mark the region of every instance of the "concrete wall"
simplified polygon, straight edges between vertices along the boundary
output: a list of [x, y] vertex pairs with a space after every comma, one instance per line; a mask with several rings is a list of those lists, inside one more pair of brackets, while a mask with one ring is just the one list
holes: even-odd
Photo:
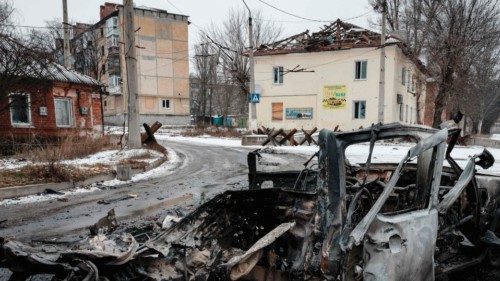
[[[379, 68], [380, 50], [375, 48], [356, 48], [356, 49], [323, 52], [295, 53], [281, 55], [257, 56], [255, 68], [256, 84], [257, 91], [261, 91], [261, 99], [257, 106], [257, 116], [258, 124], [269, 127], [289, 129], [296, 128], [310, 129], [313, 127], [333, 129], [337, 125], [343, 130], [357, 129], [361, 126], [366, 127], [377, 122], [378, 110]], [[404, 66], [417, 72], [416, 68], [402, 53], [396, 45], [386, 47], [386, 82], [385, 105], [385, 123], [395, 122], [410, 123], [417, 123], [416, 112], [417, 112], [416, 93], [410, 93], [401, 82], [401, 68]], [[346, 85], [346, 104], [344, 108], [324, 108], [322, 104], [323, 96], [323, 87], [330, 85]], [[313, 108], [312, 119], [287, 119], [284, 112], [282, 121], [272, 121], [272, 103], [283, 102], [283, 112], [288, 108]], [[285, 70], [292, 69], [298, 65], [302, 68], [309, 69], [316, 72], [288, 72], [283, 77], [283, 84], [279, 85], [273, 84], [273, 66], [283, 66]], [[355, 80], [355, 61], [367, 60], [367, 78], [363, 80]], [[366, 119], [354, 119], [354, 101], [366, 101]], [[404, 111], [405, 116], [402, 121], [398, 118], [400, 108], [397, 102], [397, 94], [403, 95]], [[406, 105], [408, 105], [408, 119], [406, 119]], [[424, 91], [425, 87], [419, 86]], [[420, 96], [424, 98], [425, 94]]]
[[[136, 40], [136, 45], [140, 46], [136, 51], [138, 74], [139, 102], [139, 111], [143, 116], [152, 115], [156, 116], [165, 115], [164, 121], [178, 122], [176, 118], [172, 119], [167, 116], [187, 116], [182, 120], [187, 120], [189, 115], [189, 86], [188, 73], [189, 69], [188, 54], [188, 24], [186, 16], [172, 14], [160, 11], [136, 8], [135, 12]], [[125, 51], [122, 43], [120, 46], [121, 75], [122, 85], [122, 95], [109, 96], [105, 100], [105, 115], [108, 120], [116, 119], [116, 115], [120, 115], [127, 112], [127, 104], [128, 96], [126, 84], [127, 84], [125, 64]], [[122, 9], [120, 5], [119, 10], [120, 41], [123, 41], [123, 16]], [[162, 105], [164, 100], [169, 100], [170, 107], [165, 109]]]

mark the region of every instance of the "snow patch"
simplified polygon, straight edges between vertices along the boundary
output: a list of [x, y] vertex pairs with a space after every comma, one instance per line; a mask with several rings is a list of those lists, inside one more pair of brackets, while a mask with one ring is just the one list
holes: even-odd
[[7, 206], [11, 205], [26, 204], [54, 200], [65, 198], [70, 199], [69, 197], [85, 193], [94, 192], [100, 189], [94, 186], [92, 186], [88, 188], [79, 188], [72, 190], [64, 191], [64, 195], [52, 194], [42, 195], [44, 194], [36, 195], [32, 195], [11, 199], [5, 199], [0, 202], [0, 206]]
[[[139, 161], [151, 163], [164, 156], [163, 154], [157, 151], [142, 148], [140, 149], [116, 150], [109, 150], [103, 151], [81, 158], [60, 161], [61, 164], [76, 166], [90, 166], [100, 164], [112, 166], [117, 165], [121, 161], [133, 157], [141, 157]], [[6, 158], [4, 159], [0, 159], [0, 169], [7, 170], [19, 169], [25, 166], [35, 164], [45, 164], [42, 162], [38, 163], [25, 160], [20, 160], [12, 158]]]
[[106, 186], [115, 186], [130, 183], [136, 182], [149, 179], [155, 178], [162, 177], [172, 174], [179, 166], [182, 160], [174, 150], [167, 148], [168, 154], [168, 160], [159, 166], [149, 171], [135, 175], [133, 176], [131, 180], [127, 181], [121, 181], [117, 179], [102, 182], [101, 185]]

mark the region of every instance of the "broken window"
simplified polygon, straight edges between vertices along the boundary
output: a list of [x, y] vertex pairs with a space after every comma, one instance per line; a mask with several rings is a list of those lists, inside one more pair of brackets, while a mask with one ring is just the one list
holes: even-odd
[[10, 94], [10, 99], [11, 125], [27, 125], [31, 124], [30, 103], [30, 98], [29, 94]]
[[356, 61], [355, 64], [355, 79], [358, 80], [366, 79], [367, 77], [367, 61]]
[[354, 119], [365, 119], [366, 111], [366, 102], [364, 101], [355, 101], [354, 104]]
[[283, 70], [284, 70], [282, 66], [276, 66], [278, 67], [273, 67], [273, 83], [276, 84], [283, 84]]
[[272, 103], [272, 120], [275, 121], [282, 121], [283, 119], [283, 103]]
[[72, 113], [72, 104], [70, 99], [63, 99], [58, 98], [54, 99], [55, 106], [56, 124], [59, 127], [67, 127], [71, 126], [73, 122]]
[[170, 107], [170, 100], [166, 99], [163, 99], [162, 102], [162, 108], [169, 109]]

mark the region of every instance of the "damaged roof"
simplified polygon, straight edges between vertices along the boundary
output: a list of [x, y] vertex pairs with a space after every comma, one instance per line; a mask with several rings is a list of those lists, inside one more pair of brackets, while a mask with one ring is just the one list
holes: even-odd
[[[381, 46], [381, 34], [359, 26], [337, 19], [336, 21], [324, 26], [317, 32], [312, 33], [308, 30], [298, 34], [293, 35], [287, 38], [268, 44], [264, 44], [258, 47], [254, 53], [254, 56], [280, 55], [282, 54], [316, 52], [342, 50], [346, 50], [356, 48], [365, 48], [372, 47], [377, 48]], [[413, 54], [401, 40], [389, 34], [386, 38], [385, 46], [392, 45], [396, 45], [400, 47], [405, 56], [411, 59], [423, 73], [428, 73], [423, 63], [417, 58]]]
[[344, 22], [338, 19], [336, 21], [324, 26], [320, 31], [312, 33], [307, 30], [303, 32], [273, 43], [260, 46], [254, 54], [257, 56], [262, 55], [271, 55], [292, 53], [311, 52], [338, 50], [342, 50], [354, 48], [375, 47], [380, 47], [380, 34], [375, 32], [350, 23]]

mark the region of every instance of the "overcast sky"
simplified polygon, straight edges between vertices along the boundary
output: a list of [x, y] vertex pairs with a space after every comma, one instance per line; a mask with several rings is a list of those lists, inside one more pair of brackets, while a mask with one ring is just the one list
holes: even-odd
[[[368, 4], [368, 0], [262, 0], [286, 11], [306, 18], [322, 20], [349, 19], [348, 21], [363, 27], [368, 27], [368, 18], [375, 19], [375, 14]], [[243, 1], [237, 0], [134, 0], [135, 6], [145, 6], [163, 9], [173, 13], [181, 13], [189, 16], [189, 20], [193, 23], [189, 28], [191, 45], [196, 40], [199, 27], [206, 27], [212, 23], [217, 24], [222, 21], [230, 8], [244, 8]], [[62, 0], [10, 0], [16, 10], [15, 17], [18, 25], [44, 26], [45, 21], [56, 18], [62, 18]], [[314, 32], [325, 23], [306, 21], [290, 16], [265, 5], [257, 0], [245, 0], [252, 10], [261, 10], [265, 19], [276, 21], [284, 27], [284, 36], [298, 33], [308, 29]], [[106, 0], [68, 0], [68, 12], [70, 20], [79, 22], [94, 23], [99, 20], [99, 7]], [[122, 3], [122, 0], [110, 0], [109, 2]]]

